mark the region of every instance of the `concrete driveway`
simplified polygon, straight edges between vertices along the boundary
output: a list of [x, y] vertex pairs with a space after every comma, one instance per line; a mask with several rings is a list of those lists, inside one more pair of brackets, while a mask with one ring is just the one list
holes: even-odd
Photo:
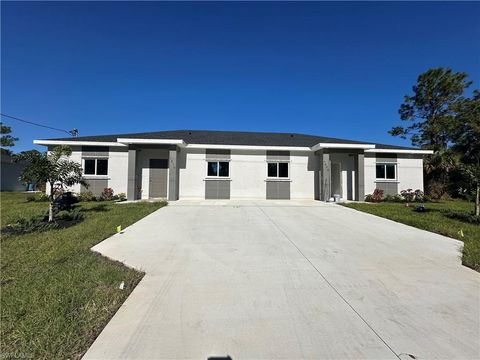
[[197, 201], [181, 201], [159, 210], [118, 234], [97, 245], [93, 250], [147, 272], [145, 277], [103, 331], [86, 354], [84, 359], [203, 359], [229, 356], [233, 359], [314, 359], [326, 358], [411, 359], [410, 354], [419, 359], [480, 359], [480, 275], [460, 264], [460, 242], [336, 205], [317, 202], [273, 201], [245, 202]]

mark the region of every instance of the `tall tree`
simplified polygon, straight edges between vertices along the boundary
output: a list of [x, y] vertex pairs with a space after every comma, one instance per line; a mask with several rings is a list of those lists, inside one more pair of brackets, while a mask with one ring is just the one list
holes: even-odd
[[19, 160], [25, 160], [28, 164], [23, 170], [19, 178], [25, 182], [30, 182], [35, 184], [48, 183], [50, 188], [49, 221], [54, 221], [53, 205], [56, 198], [64, 191], [66, 187], [72, 186], [79, 183], [87, 187], [89, 185], [82, 179], [82, 169], [80, 164], [69, 159], [72, 152], [71, 148], [67, 146], [57, 146], [50, 152], [41, 153], [35, 150], [23, 152], [15, 156]]
[[442, 68], [435, 68], [420, 74], [417, 80], [417, 84], [412, 87], [413, 95], [405, 95], [403, 104], [401, 104], [399, 111], [401, 120], [411, 122], [409, 126], [398, 126], [391, 129], [389, 133], [394, 136], [399, 136], [403, 138], [410, 138], [412, 145], [436, 151], [446, 150], [448, 146], [450, 130], [453, 125], [455, 114], [455, 105], [463, 99], [463, 91], [470, 86], [472, 82], [467, 80], [467, 74], [463, 72], [454, 72], [450, 69]]
[[10, 150], [5, 148], [13, 147], [18, 139], [10, 135], [12, 131], [10, 126], [6, 126], [2, 123], [0, 123], [0, 132], [1, 136], [0, 141], [1, 149], [2, 153], [12, 154]]
[[475, 215], [480, 216], [480, 90], [475, 90], [471, 99], [465, 99], [459, 102], [456, 106], [457, 115], [455, 121], [455, 126], [452, 128], [451, 137], [453, 144], [452, 149], [458, 153], [461, 159], [464, 164], [460, 168], [464, 182], [465, 190], [474, 196], [475, 200]]

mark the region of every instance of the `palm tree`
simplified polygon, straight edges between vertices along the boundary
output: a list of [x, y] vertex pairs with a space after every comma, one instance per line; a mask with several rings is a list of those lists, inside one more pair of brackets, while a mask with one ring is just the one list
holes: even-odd
[[51, 151], [42, 153], [35, 150], [27, 151], [16, 155], [16, 159], [21, 160], [25, 160], [28, 164], [23, 170], [20, 176], [20, 180], [24, 182], [37, 184], [46, 183], [49, 188], [49, 222], [54, 221], [54, 214], [53, 207], [55, 199], [68, 187], [72, 186], [79, 183], [87, 187], [89, 185], [82, 179], [82, 169], [80, 164], [69, 159], [72, 152], [71, 148], [67, 146], [57, 146]]

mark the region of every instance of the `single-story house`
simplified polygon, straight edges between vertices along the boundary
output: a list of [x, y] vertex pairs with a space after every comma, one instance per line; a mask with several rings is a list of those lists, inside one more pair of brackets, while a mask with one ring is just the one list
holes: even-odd
[[[155, 132], [114, 135], [89, 136], [43, 140], [35, 140], [34, 144], [47, 145], [49, 150], [58, 145], [70, 145], [73, 151], [71, 158], [82, 164], [85, 179], [91, 184], [88, 190], [98, 194], [108, 187], [113, 189], [115, 193], [125, 193], [129, 200], [154, 198], [181, 199], [315, 199], [327, 201], [336, 194], [343, 199], [363, 201], [366, 195], [378, 188], [384, 190], [384, 194], [397, 194], [404, 189], [423, 189], [423, 156], [431, 151], [412, 148], [293, 133], [276, 133], [220, 131], [176, 130]], [[87, 191], [83, 186], [77, 185], [71, 191], [80, 192]]]

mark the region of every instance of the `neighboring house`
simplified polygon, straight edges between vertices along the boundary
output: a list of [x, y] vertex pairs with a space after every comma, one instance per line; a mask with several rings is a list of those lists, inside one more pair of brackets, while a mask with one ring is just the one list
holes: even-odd
[[[128, 199], [166, 198], [170, 200], [185, 199], [309, 199], [328, 200], [337, 193], [343, 199], [363, 201], [365, 195], [373, 192], [375, 188], [383, 189], [386, 194], [397, 194], [404, 189], [423, 189], [423, 156], [432, 151], [301, 134], [217, 131], [178, 130], [144, 133], [80, 137], [45, 140], [34, 140], [35, 144], [47, 145], [49, 149], [60, 144], [71, 145], [73, 152], [70, 158], [82, 163], [85, 178], [90, 184], [89, 190], [99, 195], [108, 186], [118, 193], [126, 193]], [[78, 184], [72, 191], [81, 192], [86, 190]]]
[[27, 189], [26, 185], [19, 181], [19, 177], [21, 172], [25, 166], [25, 162], [14, 162], [11, 155], [1, 152], [1, 166], [0, 170], [1, 174], [1, 191], [26, 191]]

